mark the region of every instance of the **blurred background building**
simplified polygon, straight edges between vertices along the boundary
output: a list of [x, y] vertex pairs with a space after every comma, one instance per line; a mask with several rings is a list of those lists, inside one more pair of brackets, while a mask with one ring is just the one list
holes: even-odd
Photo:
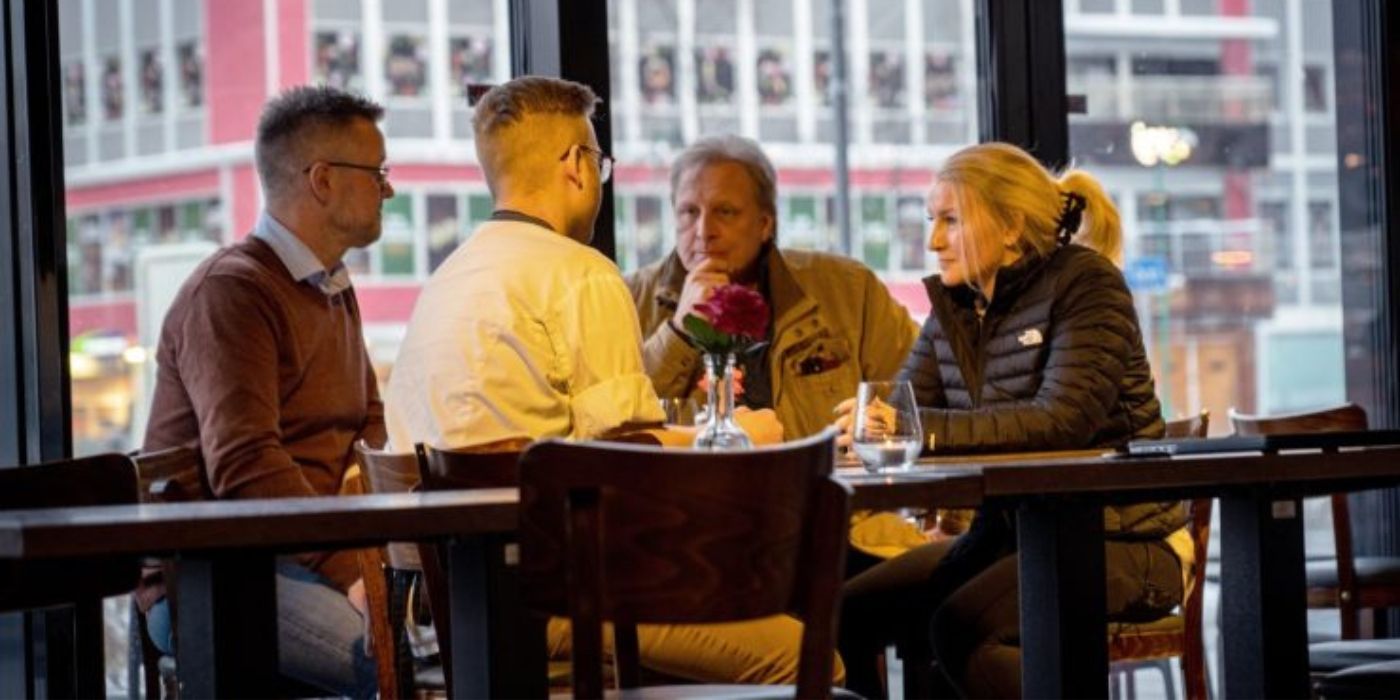
[[[349, 257], [380, 379], [387, 377], [418, 290], [439, 262], [492, 211], [473, 148], [465, 85], [506, 80], [510, 69], [508, 0], [60, 0], [75, 454], [137, 446], [161, 312], [182, 278], [209, 250], [247, 235], [260, 208], [251, 144], [259, 111], [267, 97], [288, 86], [319, 82], [362, 91], [389, 108], [384, 124], [397, 197], [386, 203], [383, 240]], [[1345, 400], [1337, 204], [1337, 145], [1330, 1], [1324, 0], [1065, 0], [1067, 73], [1073, 157], [1105, 183], [1121, 209], [1127, 235], [1125, 273], [1133, 286], [1165, 409], [1173, 415], [1211, 408], [1222, 431], [1227, 407], [1270, 413]], [[781, 244], [842, 252], [865, 261], [918, 317], [928, 312], [919, 279], [931, 271], [923, 199], [944, 156], [978, 138], [973, 0], [846, 0], [843, 33], [848, 59], [851, 232], [845, 237], [835, 224], [835, 120], [832, 109], [831, 0], [615, 0], [609, 4], [612, 99], [599, 118], [613, 120], [617, 262], [625, 272], [665, 256], [675, 241], [666, 169], [677, 150], [705, 133], [735, 132], [760, 139], [779, 168]]]

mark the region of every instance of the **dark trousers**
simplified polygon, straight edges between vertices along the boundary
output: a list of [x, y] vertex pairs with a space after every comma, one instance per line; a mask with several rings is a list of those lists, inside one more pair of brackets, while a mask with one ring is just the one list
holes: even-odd
[[[933, 616], [932, 639], [937, 665], [964, 697], [1021, 697], [1018, 558], [1012, 554], [999, 560], [953, 593]], [[1106, 611], [1113, 622], [1149, 622], [1168, 614], [1183, 598], [1181, 566], [1174, 552], [1161, 539], [1140, 542], [1110, 541], [1105, 544], [1106, 586]]]
[[[1020, 689], [1018, 570], [1009, 518], [999, 512], [980, 513], [969, 532], [954, 541], [928, 544], [874, 567], [846, 582], [838, 647], [847, 671], [847, 688], [869, 698], [887, 697], [876, 659], [888, 644], [899, 644], [906, 674], [926, 673], [936, 657], [938, 667], [960, 693], [973, 696], [1019, 697]], [[1175, 555], [1162, 540], [1114, 541], [1106, 543], [1106, 611], [1114, 621], [1147, 621], [1160, 618], [1181, 602], [1182, 594], [1181, 567]]]
[[877, 659], [889, 644], [899, 644], [906, 675], [927, 672], [933, 653], [929, 641], [929, 624], [938, 606], [955, 591], [1012, 549], [1013, 541], [1008, 520], [999, 512], [978, 515], [968, 532], [954, 540], [931, 543], [874, 566], [848, 580], [844, 588], [838, 646], [847, 671], [847, 688], [868, 698], [884, 698], [886, 694]]

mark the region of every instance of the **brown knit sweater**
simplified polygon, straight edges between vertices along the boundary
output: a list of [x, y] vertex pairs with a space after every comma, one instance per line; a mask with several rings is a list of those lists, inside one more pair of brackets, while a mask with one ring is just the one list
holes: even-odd
[[[361, 436], [378, 445], [384, 440], [383, 411], [373, 370], [364, 345], [358, 307], [353, 288], [330, 298], [312, 284], [295, 281], [269, 245], [252, 236], [215, 254], [199, 266], [179, 292], [164, 321], [157, 354], [158, 375], [144, 447], [148, 451], [186, 444], [200, 451], [206, 495], [218, 498], [254, 498], [335, 495], [353, 458], [352, 445]], [[358, 575], [354, 557], [347, 553], [309, 555], [303, 560], [344, 590]]]

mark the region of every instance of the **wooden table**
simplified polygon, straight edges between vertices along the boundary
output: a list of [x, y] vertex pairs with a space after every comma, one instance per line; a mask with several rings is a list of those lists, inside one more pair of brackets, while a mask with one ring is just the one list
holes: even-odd
[[[182, 693], [192, 697], [243, 697], [263, 695], [278, 682], [274, 557], [289, 552], [441, 538], [447, 539], [451, 566], [454, 694], [460, 697], [537, 696], [547, 695], [543, 624], [521, 623], [518, 605], [496, 605], [515, 591], [503, 581], [505, 542], [516, 530], [518, 495], [516, 488], [428, 493], [91, 507], [0, 512], [0, 558], [39, 559], [131, 554], [170, 555], [179, 558], [178, 664]], [[514, 610], [511, 620], [499, 611]]]
[[842, 474], [855, 488], [855, 502], [881, 508], [969, 504], [930, 500], [971, 486], [945, 486], [979, 474], [981, 500], [1013, 507], [1017, 517], [1021, 579], [1021, 628], [1023, 692], [1026, 697], [1104, 697], [1108, 693], [1103, 548], [1081, 546], [1102, 539], [1104, 505], [1219, 496], [1222, 524], [1223, 688], [1227, 697], [1309, 697], [1301, 496], [1400, 484], [1400, 447], [1369, 447], [1330, 452], [1241, 453], [1141, 459], [1104, 456], [1102, 451], [927, 459], [912, 471], [871, 477], [843, 470]]

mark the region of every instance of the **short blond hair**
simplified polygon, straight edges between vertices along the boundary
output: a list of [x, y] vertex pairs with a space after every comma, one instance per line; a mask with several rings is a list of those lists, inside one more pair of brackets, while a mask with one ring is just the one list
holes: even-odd
[[580, 83], [561, 79], [539, 76], [524, 76], [491, 88], [478, 100], [473, 118], [473, 128], [476, 139], [490, 138], [507, 126], [520, 123], [528, 114], [552, 114], [591, 118], [600, 101], [591, 88]]
[[[938, 174], [939, 183], [951, 186], [964, 220], [971, 224], [973, 236], [980, 239], [985, 233], [986, 223], [1004, 230], [1021, 221], [1019, 234], [1022, 251], [1046, 256], [1058, 245], [1062, 233], [1067, 233], [1071, 241], [1095, 250], [1118, 265], [1122, 264], [1122, 227], [1118, 210], [1097, 179], [1083, 170], [1070, 170], [1057, 177], [1024, 150], [1012, 144], [993, 142], [965, 147], [949, 157]], [[1072, 211], [1082, 206], [1081, 215]]]
[[538, 181], [532, 177], [533, 172], [547, 163], [550, 155], [537, 153], [542, 142], [548, 142], [558, 133], [552, 128], [539, 129], [545, 133], [515, 134], [516, 127], [533, 117], [580, 120], [584, 123], [591, 118], [600, 100], [587, 85], [561, 79], [537, 76], [525, 76], [491, 88], [478, 100], [473, 118], [476, 152], [492, 195], [500, 197], [503, 189], [533, 187]]

